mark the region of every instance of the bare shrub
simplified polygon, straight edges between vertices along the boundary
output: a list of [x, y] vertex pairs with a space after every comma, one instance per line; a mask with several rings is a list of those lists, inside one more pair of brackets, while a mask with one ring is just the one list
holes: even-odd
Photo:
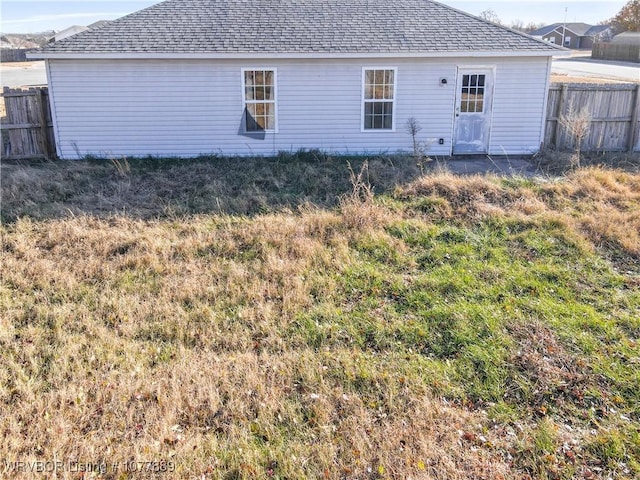
[[585, 107], [579, 109], [572, 103], [571, 103], [566, 114], [564, 113], [560, 115], [559, 121], [563, 127], [571, 137], [574, 148], [574, 152], [571, 158], [571, 167], [578, 168], [581, 164], [581, 152], [583, 142], [589, 132], [591, 120], [591, 115]]
[[413, 158], [420, 170], [421, 174], [424, 174], [424, 168], [427, 163], [433, 161], [427, 154], [430, 144], [429, 142], [421, 141], [418, 140], [418, 134], [422, 129], [422, 128], [419, 122], [415, 117], [410, 117], [405, 124], [405, 129], [412, 138], [413, 150]]

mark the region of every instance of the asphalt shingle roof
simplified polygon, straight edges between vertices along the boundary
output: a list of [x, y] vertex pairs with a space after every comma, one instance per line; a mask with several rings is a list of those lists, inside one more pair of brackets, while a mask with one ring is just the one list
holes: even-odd
[[108, 23], [98, 29], [83, 32], [45, 47], [42, 52], [48, 54], [132, 53], [183, 54], [214, 53], [218, 54], [357, 53], [401, 53], [531, 51], [557, 52], [558, 48], [520, 33], [496, 25], [430, 0], [168, 0]]

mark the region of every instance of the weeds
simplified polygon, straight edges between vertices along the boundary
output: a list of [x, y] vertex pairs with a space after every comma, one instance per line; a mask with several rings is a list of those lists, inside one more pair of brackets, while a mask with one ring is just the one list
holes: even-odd
[[405, 125], [405, 129], [412, 138], [413, 150], [413, 158], [419, 168], [422, 175], [424, 174], [425, 165], [433, 160], [433, 159], [428, 156], [429, 142], [422, 142], [418, 140], [418, 134], [422, 129], [417, 118], [412, 117], [407, 120]]
[[[632, 478], [638, 477], [640, 317], [636, 242], [640, 181], [637, 174], [599, 168], [579, 169], [558, 180], [454, 176], [446, 172], [404, 182], [390, 193], [380, 195], [381, 176], [402, 177], [385, 162], [351, 163], [328, 180], [319, 177], [312, 157], [306, 162], [284, 159], [270, 164], [271, 176], [247, 172], [255, 200], [272, 188], [291, 201], [291, 191], [306, 198], [323, 198], [329, 181], [344, 194], [327, 208], [300, 201], [249, 216], [196, 212], [215, 201], [179, 189], [178, 180], [204, 178], [199, 187], [214, 184], [206, 193], [228, 206], [238, 194], [220, 183], [207, 161], [192, 162], [185, 171], [170, 163], [147, 166], [130, 162], [131, 191], [146, 199], [138, 182], [145, 176], [147, 189], [171, 196], [185, 216], [114, 215], [114, 196], [107, 191], [122, 180], [113, 164], [45, 165], [12, 171], [2, 194], [9, 200], [11, 220], [1, 227], [3, 272], [0, 295], [0, 450], [8, 457], [28, 462], [50, 458], [85, 461], [168, 460], [176, 467], [171, 478]], [[102, 184], [102, 215], [63, 216], [53, 203], [70, 206], [71, 185], [51, 181], [65, 177], [89, 190]], [[108, 470], [106, 478], [120, 478], [124, 472]], [[284, 178], [278, 168], [297, 173]]]

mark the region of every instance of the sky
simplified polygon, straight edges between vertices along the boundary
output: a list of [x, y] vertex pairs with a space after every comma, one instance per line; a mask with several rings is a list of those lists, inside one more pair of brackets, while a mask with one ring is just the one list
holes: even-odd
[[[73, 25], [87, 25], [99, 20], [111, 20], [160, 2], [157, 0], [0, 0], [0, 32], [5, 33], [32, 33], [50, 30], [58, 31]], [[508, 24], [516, 20], [522, 20], [526, 25], [530, 22], [549, 24], [562, 21], [566, 18], [568, 22], [580, 22], [595, 24], [613, 17], [629, 0], [463, 0], [440, 0], [441, 2], [464, 11], [477, 15], [481, 12], [490, 9], [496, 13], [502, 22]]]

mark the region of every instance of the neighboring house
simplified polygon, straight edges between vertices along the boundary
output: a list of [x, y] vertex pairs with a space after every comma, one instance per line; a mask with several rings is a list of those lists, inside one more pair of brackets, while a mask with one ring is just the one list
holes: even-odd
[[612, 30], [610, 26], [606, 25], [596, 25], [594, 26], [583, 23], [557, 23], [543, 27], [530, 33], [531, 36], [538, 38], [550, 43], [563, 46], [572, 49], [591, 49], [595, 41], [610, 38], [612, 34]]
[[543, 140], [551, 57], [568, 51], [429, 0], [279, 0], [169, 0], [46, 47], [34, 57], [46, 59], [57, 152], [63, 158], [118, 155], [195, 156], [200, 154], [255, 155], [315, 148], [334, 153], [368, 153], [409, 151], [413, 144], [405, 126], [414, 117], [422, 127], [420, 140], [429, 142], [429, 154], [441, 155], [475, 153], [528, 154], [538, 150]]

